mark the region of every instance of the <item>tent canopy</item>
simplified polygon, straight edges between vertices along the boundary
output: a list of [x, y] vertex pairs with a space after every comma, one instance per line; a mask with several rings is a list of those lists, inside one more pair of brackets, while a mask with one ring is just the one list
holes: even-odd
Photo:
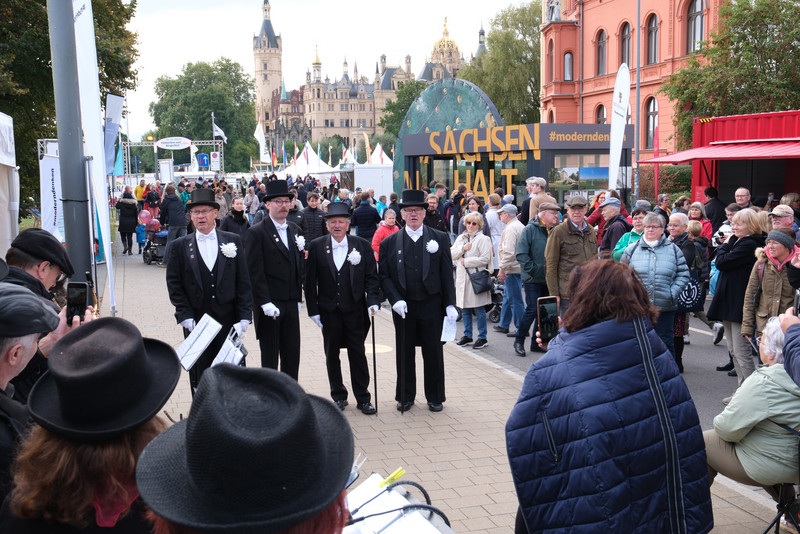
[[753, 159], [769, 159], [800, 158], [800, 138], [792, 138], [788, 139], [750, 140], [714, 142], [708, 145], [653, 158], [639, 161], [640, 164], [675, 164], [705, 159], [728, 160]]

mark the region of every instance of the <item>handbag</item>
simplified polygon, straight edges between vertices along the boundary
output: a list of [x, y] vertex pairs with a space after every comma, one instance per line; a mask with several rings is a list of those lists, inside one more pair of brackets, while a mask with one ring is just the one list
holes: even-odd
[[489, 291], [492, 287], [492, 282], [489, 271], [483, 270], [477, 270], [473, 273], [468, 273], [473, 290], [477, 294]]

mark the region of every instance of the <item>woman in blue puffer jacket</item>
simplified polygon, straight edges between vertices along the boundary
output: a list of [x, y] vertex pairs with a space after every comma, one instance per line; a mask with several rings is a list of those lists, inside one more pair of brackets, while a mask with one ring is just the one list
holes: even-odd
[[714, 527], [703, 439], [695, 406], [673, 359], [652, 327], [657, 313], [644, 287], [629, 266], [608, 260], [596, 260], [574, 270], [568, 289], [573, 303], [563, 317], [563, 331], [550, 343], [547, 354], [530, 367], [519, 398], [506, 424], [507, 451], [520, 506], [516, 532], [627, 533], [665, 532], [694, 534], [707, 532]]

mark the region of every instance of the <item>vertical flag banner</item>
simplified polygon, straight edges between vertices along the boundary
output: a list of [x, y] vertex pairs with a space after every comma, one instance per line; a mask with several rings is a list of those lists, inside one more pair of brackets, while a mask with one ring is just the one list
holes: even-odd
[[287, 166], [287, 156], [285, 148], [285, 146], [284, 144], [281, 148], [283, 156], [283, 163], [284, 167]]
[[109, 172], [115, 165], [115, 152], [114, 148], [121, 123], [124, 103], [124, 98], [118, 95], [108, 94], [106, 100], [106, 109], [104, 139], [104, 143], [106, 162], [106, 171]]
[[267, 149], [267, 144], [264, 132], [261, 121], [259, 121], [254, 132], [254, 136], [258, 142], [259, 146], [259, 161], [263, 162], [265, 161], [269, 161], [269, 153]]
[[277, 161], [276, 154], [273, 147], [272, 152], [272, 162], [273, 168], [276, 167], [277, 167]]
[[627, 64], [623, 63], [619, 68], [614, 88], [613, 96], [611, 120], [610, 142], [608, 186], [609, 190], [616, 189], [619, 170], [619, 164], [620, 160], [625, 127], [627, 120], [627, 112], [630, 94], [630, 73]]
[[329, 145], [329, 152], [328, 165], [331, 166], [331, 161], [332, 155], [331, 157], [332, 151], [332, 147], [333, 146]]
[[304, 146], [303, 155], [304, 153], [305, 160], [307, 167], [309, 164], [309, 147], [307, 142]]

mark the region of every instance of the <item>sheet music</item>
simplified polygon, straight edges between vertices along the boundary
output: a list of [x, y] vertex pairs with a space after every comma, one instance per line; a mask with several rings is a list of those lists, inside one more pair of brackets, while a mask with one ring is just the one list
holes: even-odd
[[190, 334], [180, 345], [176, 350], [178, 356], [182, 366], [186, 371], [190, 370], [221, 329], [221, 324], [207, 314], [205, 314], [200, 320]]
[[440, 339], [441, 342], [454, 341], [456, 336], [457, 328], [457, 321], [454, 319], [450, 319], [447, 317], [445, 317], [443, 322], [441, 338]]

